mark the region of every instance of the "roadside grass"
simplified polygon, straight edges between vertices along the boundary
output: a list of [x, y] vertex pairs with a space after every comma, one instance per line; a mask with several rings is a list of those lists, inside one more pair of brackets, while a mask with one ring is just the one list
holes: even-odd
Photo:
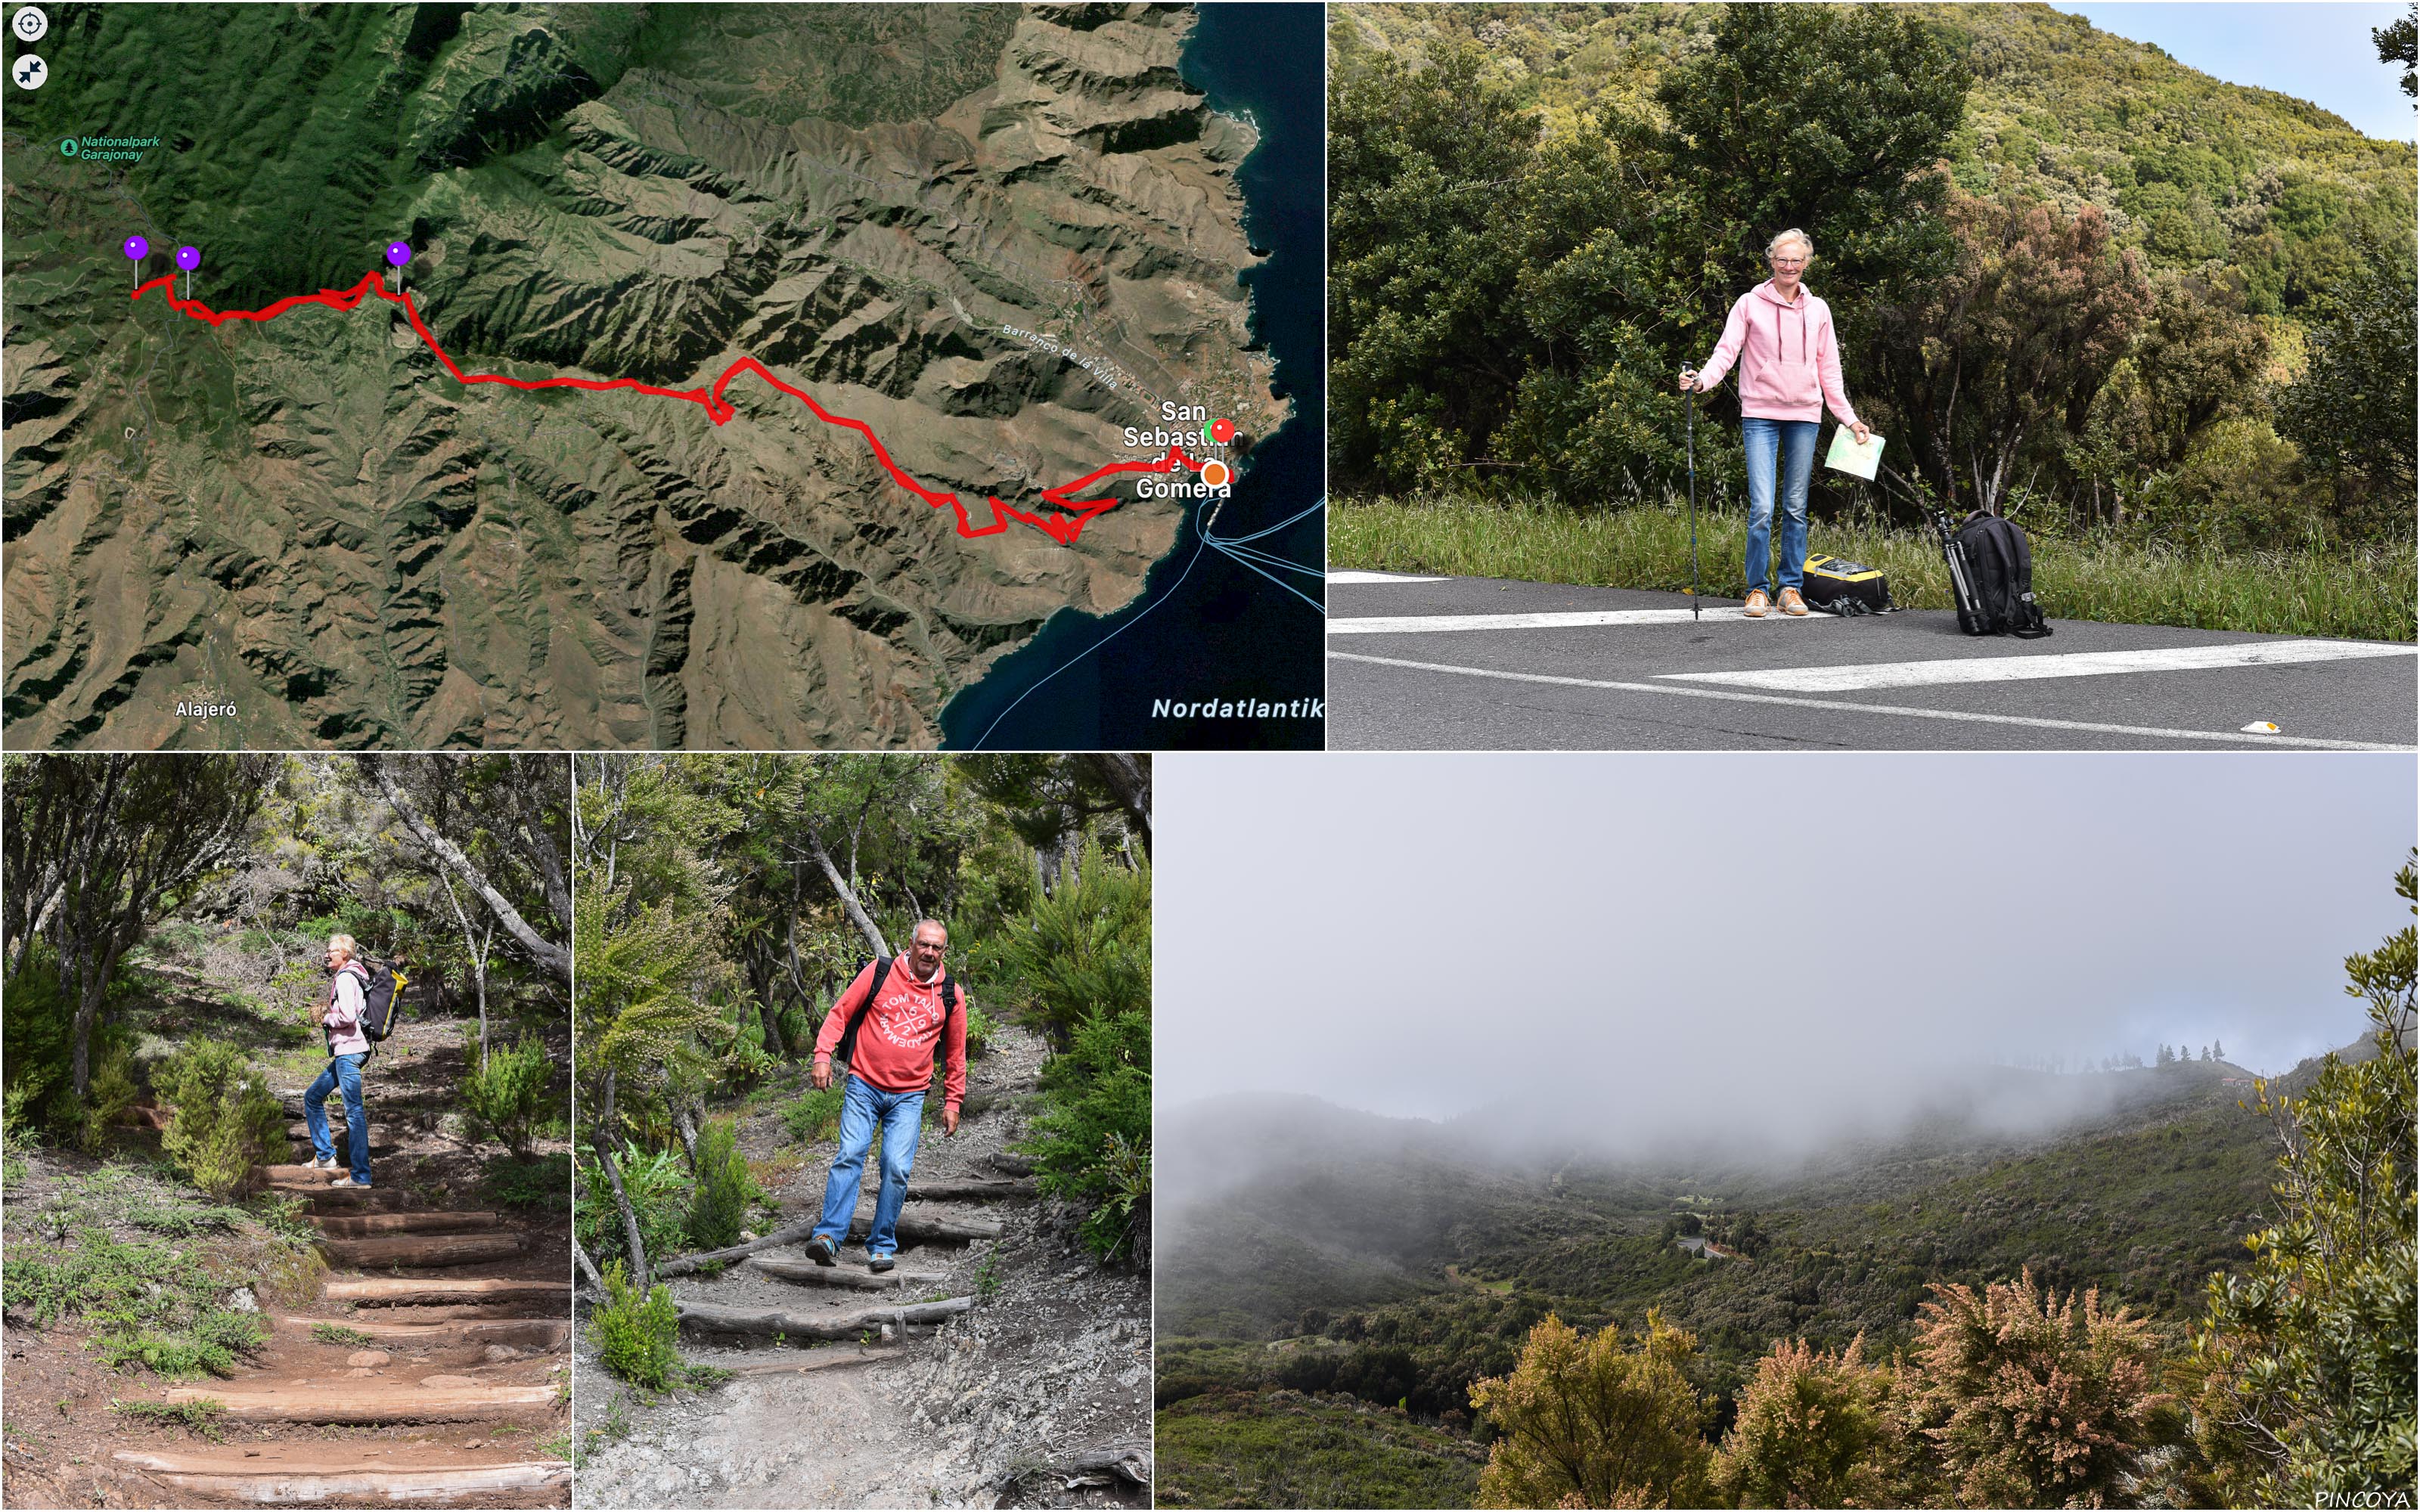
[[[2051, 618], [2410, 642], [2416, 639], [2412, 592], [2415, 556], [2411, 543], [2229, 555], [2097, 537], [2037, 536], [2034, 540], [2034, 591]], [[1453, 494], [1331, 501], [1328, 532], [1329, 567], [1505, 579], [1685, 593], [1690, 582], [1687, 515], [1678, 502], [1643, 502], [1619, 509], [1578, 509], [1538, 497], [1488, 501]], [[1811, 547], [1885, 571], [1900, 608], [1949, 609], [1947, 571], [1931, 533], [1866, 519], [1816, 520], [1809, 534]], [[1700, 508], [1698, 556], [1706, 594], [1735, 599], [1744, 595], [1745, 518]]]
[[328, 1322], [314, 1323], [311, 1331], [315, 1339], [326, 1344], [355, 1349], [368, 1348], [375, 1344], [372, 1336], [357, 1330]]

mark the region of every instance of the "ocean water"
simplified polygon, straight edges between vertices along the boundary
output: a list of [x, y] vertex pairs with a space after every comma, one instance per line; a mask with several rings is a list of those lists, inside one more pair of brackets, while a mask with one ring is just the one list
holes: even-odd
[[[1325, 696], [1324, 619], [1313, 606], [1201, 539], [1202, 503], [1191, 506], [1172, 550], [1154, 566], [1138, 599], [1106, 618], [1062, 610], [1032, 640], [951, 700], [941, 715], [946, 746], [962, 749], [1317, 748], [1324, 744], [1324, 721], [1313, 717], [1154, 719], [1154, 701], [1264, 701], [1276, 705]], [[1239, 174], [1251, 245], [1269, 255], [1243, 276], [1252, 294], [1252, 332], [1276, 360], [1275, 389], [1293, 400], [1293, 417], [1253, 453], [1211, 528], [1220, 540], [1250, 535], [1310, 510], [1293, 524], [1251, 542], [1251, 548], [1312, 566], [1324, 563], [1325, 424], [1325, 7], [1319, 4], [1202, 4], [1180, 68], [1216, 110], [1253, 120], [1262, 138]], [[1323, 597], [1319, 578], [1271, 569], [1315, 603]]]

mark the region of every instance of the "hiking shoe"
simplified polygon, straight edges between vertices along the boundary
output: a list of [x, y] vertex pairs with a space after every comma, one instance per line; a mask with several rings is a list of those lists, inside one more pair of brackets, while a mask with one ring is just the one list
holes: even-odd
[[325, 1158], [315, 1158], [310, 1164], [310, 1168], [317, 1169], [336, 1169], [336, 1163], [333, 1157]]
[[357, 1181], [348, 1174], [329, 1183], [332, 1188], [350, 1188], [368, 1189], [373, 1183], [366, 1181]]
[[830, 1237], [818, 1235], [811, 1238], [805, 1245], [805, 1252], [809, 1258], [818, 1265], [828, 1267], [834, 1265], [837, 1259], [838, 1246]]
[[1748, 617], [1762, 617], [1768, 612], [1770, 602], [1763, 589], [1756, 589], [1749, 594], [1744, 607], [1744, 613]]
[[878, 1275], [892, 1271], [895, 1265], [895, 1257], [891, 1255], [869, 1255], [867, 1263], [868, 1271]]
[[1809, 611], [1799, 590], [1792, 588], [1783, 588], [1780, 593], [1780, 609], [1784, 614], [1795, 617], [1805, 617]]

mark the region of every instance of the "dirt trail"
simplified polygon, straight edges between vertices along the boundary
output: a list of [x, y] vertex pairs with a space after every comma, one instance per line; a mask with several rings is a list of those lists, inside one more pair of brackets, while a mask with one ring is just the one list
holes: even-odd
[[[1020, 1138], [1044, 1051], [1032, 1036], [1009, 1028], [970, 1071], [970, 1116], [954, 1139], [928, 1125], [921, 1142], [906, 1211], [955, 1226], [999, 1225], [998, 1240], [903, 1243], [895, 1276], [909, 1283], [886, 1291], [821, 1282], [868, 1277], [861, 1238], [844, 1246], [840, 1266], [819, 1273], [795, 1242], [761, 1251], [714, 1276], [682, 1275], [668, 1280], [679, 1303], [808, 1319], [858, 1317], [883, 1305], [970, 1297], [972, 1308], [934, 1327], [870, 1324], [859, 1339], [771, 1339], [685, 1325], [682, 1350], [689, 1361], [737, 1372], [723, 1385], [646, 1402], [600, 1369], [585, 1330], [579, 1347], [576, 1429], [586, 1448], [579, 1478], [582, 1506], [1149, 1505], [1150, 1312], [1148, 1275], [1130, 1270], [1105, 1273], [1075, 1243], [1063, 1215], [1035, 1199], [1005, 1147]], [[819, 1209], [833, 1141], [797, 1146], [775, 1111], [786, 1098], [767, 1096], [740, 1121], [741, 1147], [763, 1166], [782, 1162], [781, 1227], [811, 1219]]]
[[336, 1192], [326, 1183], [343, 1173], [342, 1100], [331, 1100], [339, 1168], [312, 1169], [298, 1089], [286, 1096], [295, 1164], [255, 1169], [256, 1186], [299, 1197], [329, 1267], [316, 1287], [281, 1304], [242, 1289], [238, 1306], [260, 1309], [271, 1327], [266, 1347], [227, 1379], [169, 1383], [148, 1376], [105, 1378], [107, 1395], [122, 1402], [220, 1403], [211, 1439], [101, 1413], [93, 1440], [69, 1454], [50, 1501], [12, 1466], [10, 1504], [175, 1506], [427, 1504], [475, 1507], [568, 1506], [571, 1468], [567, 1458], [568, 1217], [502, 1211], [480, 1198], [482, 1166], [474, 1149], [440, 1129], [462, 1064], [455, 1023], [408, 1024], [370, 1062], [366, 1078], [374, 1186]]

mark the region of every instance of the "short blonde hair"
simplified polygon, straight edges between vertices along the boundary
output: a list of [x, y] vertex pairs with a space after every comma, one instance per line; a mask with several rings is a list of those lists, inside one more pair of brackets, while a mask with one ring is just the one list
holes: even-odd
[[1793, 227], [1782, 231], [1773, 238], [1767, 248], [1768, 258], [1775, 255], [1787, 243], [1795, 241], [1804, 248], [1807, 260], [1811, 264], [1816, 255], [1815, 245], [1810, 236], [1800, 229]]
[[358, 953], [357, 944], [354, 937], [348, 933], [338, 933], [331, 935], [328, 940], [328, 946], [331, 951], [340, 952], [349, 959], [356, 957]]

